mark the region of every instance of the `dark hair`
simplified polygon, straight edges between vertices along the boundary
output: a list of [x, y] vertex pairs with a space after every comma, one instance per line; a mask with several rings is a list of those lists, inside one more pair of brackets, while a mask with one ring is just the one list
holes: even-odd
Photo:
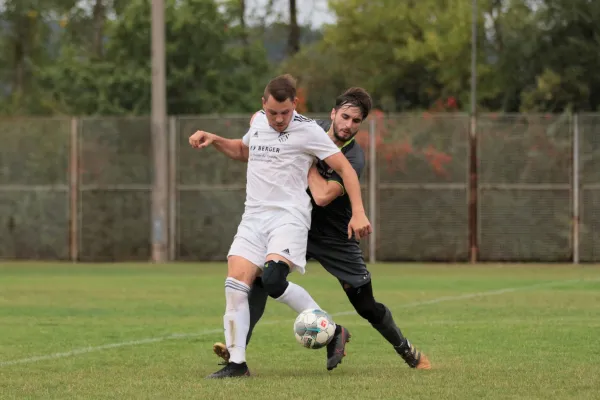
[[344, 93], [337, 97], [335, 105], [335, 111], [339, 110], [342, 106], [358, 107], [361, 112], [363, 120], [367, 118], [372, 107], [372, 101], [371, 97], [367, 91], [362, 88], [358, 87], [354, 87], [347, 89]]
[[269, 82], [265, 88], [263, 96], [266, 102], [271, 95], [277, 102], [283, 102], [289, 99], [292, 101], [294, 101], [296, 97], [296, 81], [290, 74], [286, 74], [277, 77], [273, 79]]

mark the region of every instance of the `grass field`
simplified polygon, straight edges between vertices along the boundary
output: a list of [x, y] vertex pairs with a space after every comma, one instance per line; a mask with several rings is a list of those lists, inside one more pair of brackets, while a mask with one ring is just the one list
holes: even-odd
[[295, 343], [292, 328], [295, 312], [270, 299], [265, 315], [257, 327], [247, 354], [253, 378], [222, 381], [205, 381], [204, 376], [220, 368], [211, 347], [214, 341], [222, 341], [224, 264], [172, 264], [163, 266], [140, 264], [100, 264], [0, 263], [0, 399], [21, 399], [273, 399], [294, 398], [389, 399], [600, 399], [600, 268], [595, 266], [547, 265], [464, 265], [384, 264], [371, 266], [376, 299], [388, 305], [407, 337], [428, 354], [434, 368], [429, 371], [410, 370], [371, 326], [355, 314], [336, 281], [315, 264], [310, 264], [306, 276], [291, 275], [291, 279], [307, 288], [318, 302], [353, 333], [348, 356], [337, 370], [325, 371], [325, 350], [308, 350]]

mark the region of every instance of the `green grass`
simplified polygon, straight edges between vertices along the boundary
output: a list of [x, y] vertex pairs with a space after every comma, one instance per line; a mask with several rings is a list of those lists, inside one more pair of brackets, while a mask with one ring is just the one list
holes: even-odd
[[325, 350], [306, 350], [295, 342], [291, 327], [296, 313], [271, 299], [246, 355], [254, 377], [242, 380], [210, 381], [203, 378], [219, 368], [211, 344], [222, 339], [222, 315], [224, 311], [224, 264], [92, 264], [0, 263], [0, 398], [91, 399], [281, 399], [286, 398], [409, 399], [597, 399], [600, 392], [600, 268], [593, 266], [551, 265], [465, 265], [383, 264], [371, 266], [376, 298], [390, 307], [404, 334], [429, 355], [434, 368], [429, 371], [410, 370], [371, 326], [355, 314], [336, 281], [315, 263], [309, 265], [305, 276], [293, 274], [290, 279], [304, 286], [323, 307], [354, 334], [343, 364], [332, 372], [325, 371]]

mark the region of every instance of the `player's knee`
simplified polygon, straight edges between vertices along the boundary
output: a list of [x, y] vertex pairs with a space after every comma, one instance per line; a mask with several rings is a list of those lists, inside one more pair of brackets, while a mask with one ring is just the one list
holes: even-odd
[[290, 268], [288, 264], [282, 261], [276, 261], [272, 260], [265, 263], [262, 276], [262, 284], [265, 291], [273, 298], [279, 298], [284, 293], [288, 286], [287, 276], [290, 272]]
[[253, 264], [245, 258], [237, 256], [230, 256], [228, 259], [228, 277], [232, 278], [244, 283], [251, 287], [255, 279], [259, 275], [259, 270], [257, 266]]

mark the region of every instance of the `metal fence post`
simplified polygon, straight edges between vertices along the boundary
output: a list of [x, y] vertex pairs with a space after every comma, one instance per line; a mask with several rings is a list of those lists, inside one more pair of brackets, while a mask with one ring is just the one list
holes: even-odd
[[69, 205], [69, 231], [70, 235], [69, 240], [69, 248], [70, 260], [74, 262], [78, 261], [79, 255], [79, 168], [79, 157], [78, 124], [77, 118], [71, 118], [70, 146], [69, 191], [70, 196]]
[[368, 189], [369, 197], [369, 218], [372, 225], [373, 231], [369, 238], [369, 263], [376, 263], [376, 255], [377, 233], [378, 225], [376, 221], [377, 216], [376, 213], [377, 207], [376, 203], [377, 199], [376, 193], [377, 187], [376, 180], [377, 182], [376, 133], [376, 121], [371, 118], [369, 125], [369, 158], [370, 162], [369, 175], [369, 185]]
[[469, 246], [470, 262], [475, 264], [478, 260], [478, 250], [479, 246], [478, 239], [478, 229], [479, 225], [478, 218], [478, 164], [477, 133], [476, 129], [477, 125], [477, 118], [476, 114], [471, 114], [470, 119], [469, 150], [469, 174], [468, 197], [468, 214]]
[[573, 233], [572, 231], [573, 243], [573, 264], [579, 264], [580, 254], [580, 239], [579, 235], [580, 217], [579, 213], [580, 191], [580, 179], [579, 168], [580, 164], [579, 143], [579, 115], [575, 114], [573, 118], [573, 128], [572, 151], [572, 168], [573, 172], [572, 183], [572, 209], [573, 214], [572, 218], [573, 222], [572, 225]]
[[152, 85], [151, 118], [152, 122], [153, 160], [152, 217], [152, 233], [151, 237], [152, 249], [152, 261], [157, 262], [165, 262], [168, 258], [168, 214], [169, 210], [168, 203], [168, 149], [167, 128], [166, 75], [165, 46], [165, 7], [164, 0], [153, 0], [151, 14], [151, 41]]
[[177, 219], [177, 188], [178, 184], [177, 179], [178, 131], [177, 133], [177, 118], [172, 116], [173, 117], [169, 117], [169, 127], [168, 131], [169, 139], [169, 241], [169, 261], [175, 261], [176, 257], [176, 251], [177, 237], [176, 233], [177, 225], [176, 223]]
[[471, 117], [470, 140], [470, 157], [469, 202], [468, 210], [469, 226], [470, 262], [475, 264], [478, 259], [478, 222], [477, 218], [478, 214], [478, 188], [477, 165], [477, 135], [476, 131], [477, 123], [477, 29], [477, 23], [478, 13], [476, 0], [472, 0], [471, 40]]

